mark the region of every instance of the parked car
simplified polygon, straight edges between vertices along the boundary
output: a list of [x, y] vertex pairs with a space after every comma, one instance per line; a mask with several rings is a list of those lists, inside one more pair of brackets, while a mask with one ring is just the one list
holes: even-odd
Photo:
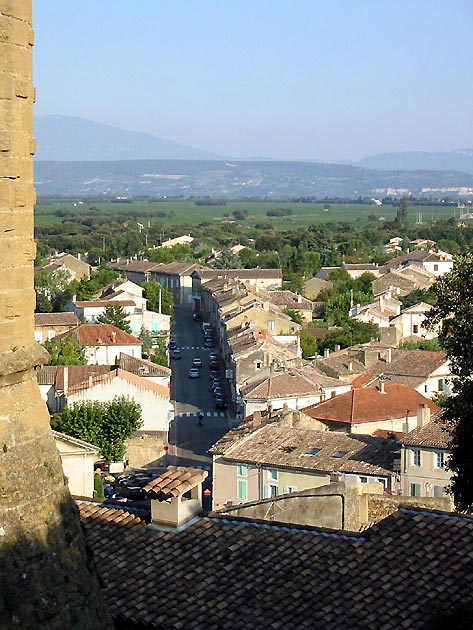
[[195, 357], [192, 362], [192, 366], [195, 367], [202, 367], [202, 362], [201, 358], [197, 357]]
[[207, 349], [211, 349], [215, 348], [215, 344], [213, 340], [211, 339], [206, 339], [204, 345], [205, 348]]
[[216, 398], [225, 396], [224, 395], [224, 391], [222, 387], [217, 387], [213, 390], [214, 396]]
[[172, 350], [176, 349], [177, 348], [177, 344], [175, 340], [171, 339], [169, 345], [169, 349]]
[[181, 359], [181, 353], [179, 349], [175, 349], [174, 351], [173, 349], [172, 355], [171, 355], [173, 359]]
[[192, 367], [189, 371], [189, 378], [199, 378], [200, 376], [200, 372], [198, 368], [196, 367]]
[[217, 361], [218, 359], [216, 352], [210, 352], [209, 355], [209, 361]]
[[210, 377], [212, 380], [218, 378], [216, 379], [220, 379], [220, 374], [219, 370], [211, 370], [210, 373]]
[[202, 321], [202, 317], [201, 313], [197, 312], [193, 314], [193, 320], [197, 322], [201, 322]]
[[209, 365], [211, 370], [218, 370], [219, 368], [219, 363], [216, 361], [211, 361]]

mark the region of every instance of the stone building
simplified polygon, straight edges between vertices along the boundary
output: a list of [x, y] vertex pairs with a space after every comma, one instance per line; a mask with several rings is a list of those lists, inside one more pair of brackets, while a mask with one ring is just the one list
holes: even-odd
[[34, 340], [34, 312], [33, 265], [35, 257], [33, 234], [33, 209], [35, 198], [33, 183], [33, 158], [35, 144], [32, 135], [32, 108], [35, 98], [32, 82], [32, 8], [30, 0], [0, 0], [0, 403], [0, 440], [2, 456], [0, 466], [0, 542], [2, 553], [2, 570], [0, 576], [0, 628], [64, 628], [107, 628], [110, 624], [94, 568], [86, 551], [76, 509], [65, 483], [60, 459], [49, 424], [49, 415], [40, 395], [34, 367], [47, 361], [47, 353]]

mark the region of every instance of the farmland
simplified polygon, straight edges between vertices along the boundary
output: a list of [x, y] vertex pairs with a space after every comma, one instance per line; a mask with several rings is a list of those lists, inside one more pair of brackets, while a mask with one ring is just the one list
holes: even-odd
[[[395, 218], [397, 206], [389, 205], [378, 206], [365, 204], [305, 203], [279, 201], [227, 201], [218, 206], [211, 202], [209, 205], [198, 205], [192, 200], [171, 200], [157, 201], [137, 200], [130, 203], [119, 203], [85, 200], [44, 200], [38, 199], [35, 211], [35, 225], [44, 226], [59, 224], [70, 219], [77, 220], [80, 216], [101, 215], [108, 215], [123, 221], [131, 219], [144, 224], [160, 225], [165, 230], [179, 226], [190, 227], [209, 223], [214, 225], [236, 220], [233, 213], [246, 210], [248, 214], [242, 222], [248, 227], [258, 227], [266, 223], [273, 230], [296, 230], [303, 229], [315, 224], [331, 222], [368, 223], [373, 227], [380, 218], [390, 222]], [[415, 206], [411, 211], [412, 219], [417, 218], [417, 214], [421, 212], [423, 223], [429, 223], [449, 219], [459, 212], [456, 208], [448, 205]], [[272, 212], [288, 212], [283, 216], [268, 216], [267, 211]]]

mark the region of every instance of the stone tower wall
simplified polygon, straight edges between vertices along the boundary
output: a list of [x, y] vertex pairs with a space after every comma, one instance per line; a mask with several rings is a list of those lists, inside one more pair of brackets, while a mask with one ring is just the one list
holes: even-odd
[[33, 209], [34, 205], [33, 168], [32, 108], [35, 96], [32, 84], [32, 50], [33, 40], [31, 0], [0, 0], [0, 628], [63, 629], [106, 628], [110, 626], [93, 564], [87, 554], [76, 509], [64, 480], [60, 459], [49, 426], [49, 416], [40, 396], [34, 368], [47, 360], [46, 351], [34, 343], [33, 313], [34, 309], [33, 268], [35, 249], [33, 238]]

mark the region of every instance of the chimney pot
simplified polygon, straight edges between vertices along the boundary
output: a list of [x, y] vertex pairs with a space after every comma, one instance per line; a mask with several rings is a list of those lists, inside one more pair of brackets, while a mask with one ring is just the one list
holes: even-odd
[[324, 351], [324, 358], [328, 358], [330, 354], [330, 350], [327, 348], [325, 348]]
[[420, 429], [430, 422], [430, 407], [424, 403], [420, 403], [417, 413], [417, 425]]
[[380, 381], [379, 386], [379, 391], [381, 394], [385, 394], [385, 386], [384, 381]]
[[260, 410], [256, 410], [253, 414], [253, 421], [252, 423], [254, 427], [260, 426], [262, 418], [261, 417], [261, 412]]

